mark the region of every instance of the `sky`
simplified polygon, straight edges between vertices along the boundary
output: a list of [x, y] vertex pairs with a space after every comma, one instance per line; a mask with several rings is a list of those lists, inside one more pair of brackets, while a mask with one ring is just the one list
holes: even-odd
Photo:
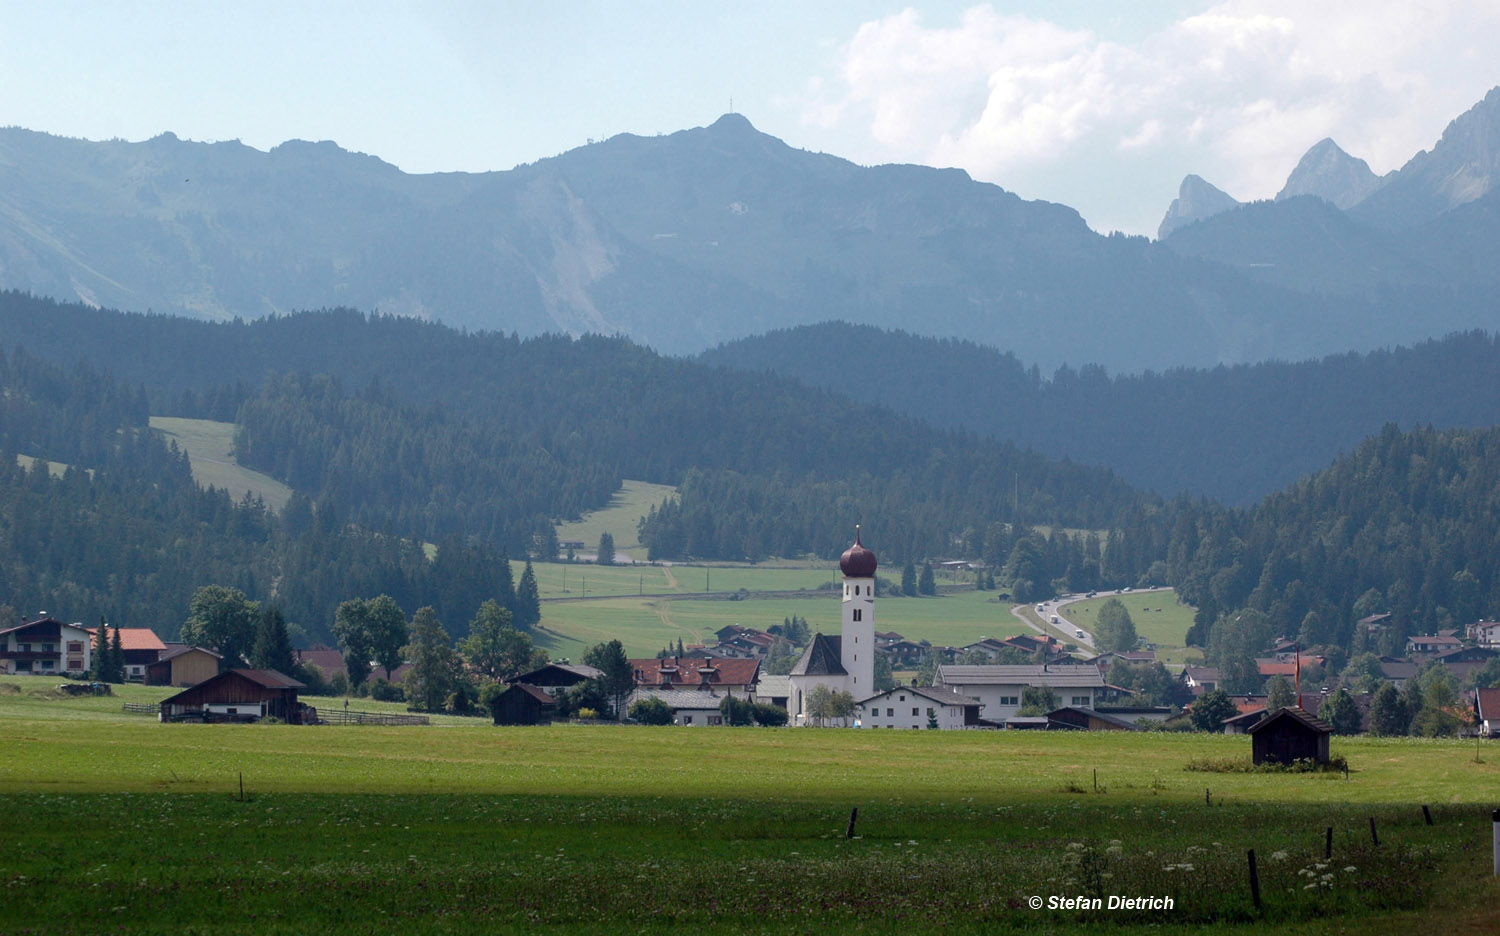
[[958, 168], [1021, 195], [1071, 205], [1097, 230], [1152, 235], [1185, 174], [1196, 173], [1240, 200], [1274, 197], [1303, 152], [1327, 136], [1383, 174], [1434, 143], [1447, 124], [1500, 82], [1500, 0], [1321, 0], [957, 2], [558, 0], [551, 2], [390, 2], [386, 0], [89, 2], [0, 0], [0, 124], [83, 138], [143, 140], [168, 130], [193, 141], [238, 140], [264, 150], [289, 139], [330, 140], [414, 172], [503, 170], [623, 132], [648, 135], [707, 125], [731, 108], [791, 145], [869, 164], [903, 162]]

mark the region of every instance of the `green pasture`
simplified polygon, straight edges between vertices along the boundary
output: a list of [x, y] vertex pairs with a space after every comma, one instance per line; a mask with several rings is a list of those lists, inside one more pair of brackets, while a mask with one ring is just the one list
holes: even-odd
[[537, 562], [532, 564], [542, 599], [667, 594], [729, 593], [744, 589], [752, 592], [814, 590], [837, 577], [836, 563], [822, 563], [820, 567], [772, 565], [734, 565], [712, 566], [675, 564], [664, 565], [600, 566], [590, 563]]
[[1071, 603], [1064, 607], [1062, 615], [1090, 633], [1096, 632], [1099, 610], [1110, 597], [1118, 597], [1126, 607], [1140, 637], [1157, 645], [1157, 656], [1161, 662], [1172, 664], [1202, 661], [1201, 651], [1184, 646], [1185, 637], [1193, 622], [1195, 608], [1178, 602], [1175, 590], [1165, 589], [1148, 592], [1132, 592], [1116, 596], [1102, 596]]
[[171, 417], [151, 417], [150, 426], [187, 452], [195, 481], [203, 487], [211, 486], [226, 490], [237, 501], [246, 493], [262, 498], [274, 512], [282, 509], [292, 493], [289, 487], [268, 475], [239, 465], [235, 460], [233, 452], [234, 423]]
[[[1351, 774], [1200, 773], [1185, 769], [1192, 760], [1246, 756], [1249, 739], [1216, 735], [556, 726], [540, 728], [191, 725], [106, 713], [94, 699], [49, 699], [30, 694], [38, 680], [1, 679], [0, 707], [0, 808], [13, 817], [0, 858], [6, 933], [321, 933], [908, 932], [936, 927], [959, 933], [1088, 931], [1296, 933], [1494, 932], [1500, 887], [1489, 875], [1489, 812], [1500, 786], [1500, 746], [1448, 741], [1335, 739], [1333, 753], [1349, 758]], [[1030, 910], [1032, 896], [1171, 896], [1171, 911]], [[1263, 907], [1253, 908], [1246, 879], [1246, 851], [1256, 849]], [[1334, 827], [1333, 859], [1323, 861], [1324, 828]], [[851, 808], [858, 808], [854, 838], [846, 837]]]
[[675, 492], [675, 487], [633, 480], [624, 480], [620, 491], [614, 494], [606, 508], [586, 514], [578, 520], [559, 524], [557, 530], [558, 540], [578, 540], [585, 543], [584, 553], [592, 555], [597, 547], [601, 534], [608, 532], [613, 536], [617, 552], [642, 560], [646, 558], [644, 549], [639, 541], [637, 523], [654, 506], [659, 506], [662, 501]]
[[[835, 635], [842, 628], [838, 591], [814, 592], [813, 585], [805, 597], [756, 596], [752, 593], [741, 600], [693, 598], [649, 598], [627, 597], [582, 601], [549, 602], [545, 604], [538, 642], [555, 657], [574, 657], [599, 640], [620, 639], [629, 653], [650, 655], [681, 638], [685, 644], [712, 642], [712, 634], [726, 625], [736, 624], [763, 629], [796, 614], [806, 619], [812, 631]], [[996, 593], [970, 590], [924, 598], [880, 598], [876, 604], [876, 630], [899, 632], [913, 641], [928, 640], [931, 644], [961, 646], [984, 637], [1002, 637], [1030, 631], [1010, 613], [1011, 603], [991, 600]], [[725, 570], [711, 570], [716, 587], [721, 572], [750, 576], [762, 573], [755, 569]]]

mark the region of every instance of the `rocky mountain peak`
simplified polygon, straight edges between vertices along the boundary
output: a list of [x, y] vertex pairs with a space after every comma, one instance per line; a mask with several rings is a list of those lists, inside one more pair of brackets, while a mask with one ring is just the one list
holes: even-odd
[[1157, 239], [1164, 239], [1178, 229], [1213, 216], [1236, 207], [1241, 203], [1196, 174], [1186, 176], [1180, 186], [1178, 196], [1170, 205], [1158, 229]]
[[1276, 197], [1278, 201], [1293, 197], [1307, 195], [1319, 197], [1345, 210], [1362, 200], [1382, 183], [1382, 177], [1376, 175], [1364, 160], [1350, 156], [1330, 138], [1325, 138], [1309, 149], [1301, 159]]

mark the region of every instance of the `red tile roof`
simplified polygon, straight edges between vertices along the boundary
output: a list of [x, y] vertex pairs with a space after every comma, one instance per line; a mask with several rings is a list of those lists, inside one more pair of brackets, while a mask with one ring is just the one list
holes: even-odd
[[[127, 651], [136, 650], [153, 650], [162, 651], [166, 649], [166, 645], [152, 629], [146, 628], [120, 628], [121, 642], [122, 649]], [[92, 636], [98, 628], [82, 628]], [[109, 628], [108, 636], [112, 641], [114, 634], [114, 628]]]
[[[696, 686], [701, 683], [705, 674], [699, 670], [708, 670], [708, 684], [718, 686], [750, 686], [756, 681], [760, 663], [753, 659], [669, 657], [646, 659], [630, 659], [629, 663], [635, 672], [637, 686], [655, 686], [664, 685], [661, 671], [664, 666], [669, 668], [670, 685]], [[671, 667], [677, 668], [675, 673], [670, 672]]]

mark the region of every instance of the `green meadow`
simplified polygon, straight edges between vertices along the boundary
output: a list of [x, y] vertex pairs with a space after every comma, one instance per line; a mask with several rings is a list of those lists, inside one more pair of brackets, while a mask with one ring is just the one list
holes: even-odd
[[[717, 599], [698, 597], [623, 597], [582, 601], [553, 601], [544, 603], [538, 642], [555, 657], [574, 657], [598, 641], [619, 638], [631, 655], [651, 655], [680, 638], [686, 644], [712, 642], [715, 631], [731, 623], [764, 629], [796, 614], [806, 619], [812, 631], [833, 634], [841, 629], [838, 591], [817, 591], [818, 583], [829, 580], [827, 570], [792, 570], [743, 567], [708, 569], [715, 589], [724, 577], [726, 590], [738, 586], [750, 590], [737, 601], [732, 591]], [[1030, 631], [1010, 613], [1011, 603], [994, 600], [995, 593], [967, 590], [920, 598], [880, 598], [876, 606], [876, 630], [897, 631], [913, 641], [927, 640], [935, 645], [961, 646], [987, 636], [996, 638]], [[691, 575], [703, 576], [705, 569], [671, 569], [679, 582]], [[789, 596], [785, 593], [800, 580], [809, 594]], [[756, 595], [763, 583], [771, 595]], [[569, 570], [570, 588], [575, 571]]]
[[1092, 633], [1096, 629], [1099, 610], [1110, 597], [1116, 597], [1124, 604], [1140, 637], [1163, 648], [1180, 648], [1184, 646], [1186, 634], [1193, 622], [1195, 608], [1179, 603], [1174, 589], [1165, 589], [1146, 592], [1132, 592], [1115, 596], [1103, 596], [1067, 604], [1064, 614], [1079, 626]]
[[675, 487], [633, 480], [624, 480], [620, 491], [615, 494], [605, 508], [587, 513], [578, 520], [560, 524], [557, 528], [558, 539], [563, 541], [572, 540], [582, 541], [585, 545], [583, 552], [591, 556], [595, 552], [601, 535], [608, 531], [614, 539], [617, 552], [641, 560], [646, 559], [645, 550], [639, 541], [637, 525], [653, 506], [659, 506], [663, 500], [675, 492]]
[[[508, 932], [904, 933], [936, 927], [959, 933], [1124, 931], [1296, 933], [1494, 932], [1500, 887], [1489, 875], [1489, 812], [1500, 789], [1500, 745], [1337, 738], [1333, 753], [1349, 758], [1348, 780], [1341, 774], [1201, 773], [1185, 769], [1195, 759], [1246, 756], [1247, 738], [1204, 735], [647, 728], [632, 726], [501, 728], [475, 723], [393, 728], [167, 724], [118, 713], [120, 699], [166, 691], [129, 686], [110, 699], [50, 698], [44, 680], [1, 678], [0, 693], [0, 805], [11, 818], [0, 858], [5, 933], [485, 933]], [[1032, 897], [1171, 897], [1172, 910], [1029, 909]], [[1257, 852], [1262, 907], [1250, 901], [1246, 852]], [[1326, 827], [1334, 827], [1333, 855], [1322, 858]]]
[[237, 501], [248, 492], [253, 497], [259, 496], [273, 511], [280, 511], [290, 497], [291, 488], [270, 476], [237, 464], [233, 453], [234, 423], [172, 417], [151, 417], [149, 426], [187, 452], [194, 480], [204, 487], [211, 486], [226, 490]]

